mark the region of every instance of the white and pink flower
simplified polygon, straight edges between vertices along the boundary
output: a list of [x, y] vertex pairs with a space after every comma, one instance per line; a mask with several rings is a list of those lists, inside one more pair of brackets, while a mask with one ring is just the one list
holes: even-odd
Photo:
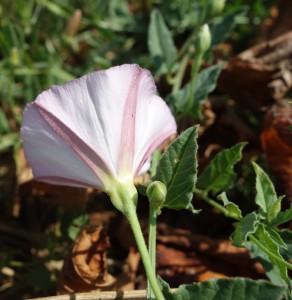
[[53, 86], [39, 95], [35, 101], [27, 106], [24, 112], [21, 136], [24, 142], [24, 149], [26, 157], [32, 167], [34, 176], [38, 180], [49, 183], [81, 187], [90, 187], [100, 188], [107, 192], [111, 190], [113, 182], [133, 181], [135, 176], [147, 170], [152, 152], [167, 138], [176, 132], [176, 123], [166, 103], [156, 95], [156, 87], [150, 72], [135, 65], [122, 65], [105, 70], [95, 72], [63, 85]]

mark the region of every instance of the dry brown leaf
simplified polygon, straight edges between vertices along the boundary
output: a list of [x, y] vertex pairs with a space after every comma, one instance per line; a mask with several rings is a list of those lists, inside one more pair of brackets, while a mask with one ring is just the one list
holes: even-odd
[[289, 200], [292, 201], [292, 131], [288, 130], [288, 126], [292, 126], [292, 107], [287, 100], [282, 100], [273, 105], [266, 114], [264, 119], [262, 132], [261, 135], [261, 140], [262, 146], [266, 154], [271, 169], [277, 180], [279, 185], [280, 193], [286, 194]]
[[229, 240], [215, 239], [200, 235], [194, 234], [187, 230], [171, 228], [164, 226], [159, 226], [158, 244], [157, 251], [157, 264], [158, 272], [161, 276], [174, 285], [185, 283], [190, 283], [194, 281], [204, 281], [213, 278], [222, 278], [236, 276], [244, 276], [252, 278], [256, 278], [263, 277], [263, 268], [258, 264], [251, 260], [247, 249], [234, 247]]
[[292, 77], [291, 70], [292, 62], [291, 58], [292, 48], [292, 31], [289, 32], [270, 40], [260, 43], [249, 49], [243, 52], [236, 57], [231, 59], [227, 67], [221, 73], [218, 80], [218, 88], [225, 93], [228, 93], [235, 101], [248, 108], [256, 110], [260, 110], [272, 104], [276, 100], [281, 99], [292, 87]]
[[199, 273], [196, 277], [196, 281], [200, 282], [207, 281], [214, 278], [229, 278], [223, 274], [215, 272], [208, 270], [204, 271], [206, 272]]
[[85, 292], [93, 290], [109, 290], [115, 282], [115, 278], [108, 273], [107, 270], [106, 261], [107, 251], [110, 246], [108, 237], [102, 226], [95, 227], [95, 228], [84, 226], [74, 244], [71, 250], [66, 257], [59, 281], [59, 285], [58, 294], [65, 294], [75, 292]]
[[72, 37], [76, 35], [79, 29], [81, 21], [82, 16], [82, 12], [80, 9], [76, 9], [71, 17], [72, 18], [70, 18], [64, 33], [65, 33], [66, 36]]

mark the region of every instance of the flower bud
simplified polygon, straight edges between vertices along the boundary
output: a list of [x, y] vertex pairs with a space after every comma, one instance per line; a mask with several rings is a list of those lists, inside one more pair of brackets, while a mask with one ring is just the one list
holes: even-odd
[[166, 187], [162, 182], [158, 181], [153, 181], [147, 188], [146, 193], [149, 199], [150, 205], [151, 206], [156, 209], [156, 210], [158, 214], [160, 213], [160, 209], [162, 206], [165, 200], [167, 192], [167, 188]]
[[212, 16], [211, 17], [219, 15], [223, 10], [225, 5], [225, 1], [227, 0], [209, 0], [208, 7], [208, 15]]
[[206, 52], [209, 48], [211, 44], [211, 35], [210, 30], [208, 24], [204, 24], [200, 29], [197, 36], [195, 43], [195, 46], [197, 53], [202, 53]]

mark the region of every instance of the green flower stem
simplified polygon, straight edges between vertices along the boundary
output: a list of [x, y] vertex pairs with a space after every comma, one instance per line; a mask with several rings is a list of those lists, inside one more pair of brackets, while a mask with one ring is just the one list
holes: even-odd
[[[186, 41], [181, 48], [178, 53], [178, 59], [180, 59], [187, 53], [194, 42], [199, 30], [200, 26], [198, 25], [195, 30], [194, 29], [192, 33]], [[173, 64], [174, 66], [174, 63]]]
[[138, 248], [143, 262], [147, 277], [156, 300], [163, 300], [165, 299], [162, 293], [158, 284], [154, 270], [152, 266], [152, 262], [149, 255], [141, 229], [137, 216], [136, 212], [133, 204], [133, 209], [128, 209], [125, 213], [125, 214], [128, 219], [135, 237]]
[[189, 100], [187, 105], [186, 112], [190, 112], [194, 105], [195, 99], [195, 85], [197, 77], [201, 64], [203, 56], [204, 53], [197, 53], [197, 54], [193, 63], [192, 67], [191, 76], [191, 80], [189, 96]]
[[[150, 204], [149, 215], [149, 229], [148, 246], [148, 250], [150, 258], [151, 264], [154, 271], [156, 267], [156, 230], [157, 218], [157, 214], [156, 209], [151, 206]], [[147, 299], [153, 299], [153, 291], [152, 291], [150, 282], [148, 279], [147, 288]]]
[[186, 53], [190, 51], [190, 47], [194, 44], [195, 39], [199, 29], [199, 27], [195, 29], [186, 41], [182, 46], [178, 52], [176, 61], [175, 61], [171, 64], [170, 68], [172, 71], [172, 69], [177, 62], [186, 55], [188, 54]]
[[142, 232], [138, 218], [136, 212], [136, 207], [138, 199], [137, 191], [132, 180], [130, 178], [129, 181], [107, 181], [107, 192], [111, 200], [113, 205], [126, 216], [129, 222], [135, 238], [138, 248], [140, 254], [143, 262], [146, 273], [148, 279], [156, 300], [165, 300], [156, 278], [156, 275], [152, 266], [150, 258], [148, 251]]
[[200, 197], [201, 199], [210, 205], [217, 209], [221, 212], [226, 216], [234, 219], [238, 221], [240, 221], [241, 220], [237, 218], [232, 214], [224, 206], [210, 198], [207, 195], [204, 191], [200, 190], [195, 188], [193, 192], [196, 196]]
[[269, 256], [278, 262], [285, 265], [288, 269], [292, 270], [292, 264], [289, 263], [283, 260], [282, 260], [267, 249], [253, 234], [249, 234], [248, 236], [251, 241], [253, 242], [263, 251]]
[[179, 65], [179, 69], [174, 79], [174, 84], [172, 90], [172, 94], [174, 94], [178, 92], [181, 86], [184, 74], [190, 58], [190, 54], [188, 52], [182, 59], [182, 60]]
[[167, 71], [169, 72], [166, 74], [166, 80], [169, 85], [173, 85], [174, 83], [174, 79], [171, 74], [171, 71]]
[[199, 22], [196, 26], [196, 27], [186, 41], [182, 46], [178, 52], [177, 59], [171, 66], [170, 69], [172, 69], [175, 63], [179, 60], [188, 52], [191, 45], [193, 44], [196, 37], [198, 33], [200, 26], [204, 24], [206, 20], [205, 21], [207, 9], [207, 1], [204, 1], [200, 3], [203, 7], [202, 13], [200, 14], [200, 18]]
[[199, 30], [194, 30], [190, 37], [187, 40], [183, 45], [179, 51], [178, 54], [178, 59], [182, 58], [186, 53], [187, 52], [188, 52], [190, 47], [194, 42], [196, 35], [198, 31]]

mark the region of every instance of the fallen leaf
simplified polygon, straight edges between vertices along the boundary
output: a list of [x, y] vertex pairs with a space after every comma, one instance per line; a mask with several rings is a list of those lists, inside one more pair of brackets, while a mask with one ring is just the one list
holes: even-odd
[[287, 100], [282, 100], [274, 104], [265, 115], [263, 122], [263, 128], [261, 134], [261, 142], [269, 163], [270, 168], [277, 180], [279, 190], [280, 194], [286, 194], [288, 199], [292, 202], [292, 131], [287, 128], [292, 125], [292, 107]]
[[159, 227], [157, 243], [157, 265], [158, 273], [164, 280], [168, 281], [171, 285], [176, 286], [183, 283], [191, 283], [195, 281], [205, 281], [214, 278], [226, 278], [236, 276], [242, 276], [252, 278], [263, 278], [264, 272], [262, 266], [251, 259], [248, 250], [243, 248], [238, 248], [232, 245], [230, 240], [215, 239], [205, 236], [194, 234], [187, 230], [168, 227], [162, 224]]
[[85, 292], [93, 290], [110, 290], [115, 282], [115, 278], [107, 272], [107, 262], [106, 264], [107, 251], [110, 246], [108, 237], [102, 226], [94, 227], [84, 226], [70, 251], [65, 259], [63, 267], [60, 276], [59, 283], [58, 294], [65, 294], [75, 292]]

